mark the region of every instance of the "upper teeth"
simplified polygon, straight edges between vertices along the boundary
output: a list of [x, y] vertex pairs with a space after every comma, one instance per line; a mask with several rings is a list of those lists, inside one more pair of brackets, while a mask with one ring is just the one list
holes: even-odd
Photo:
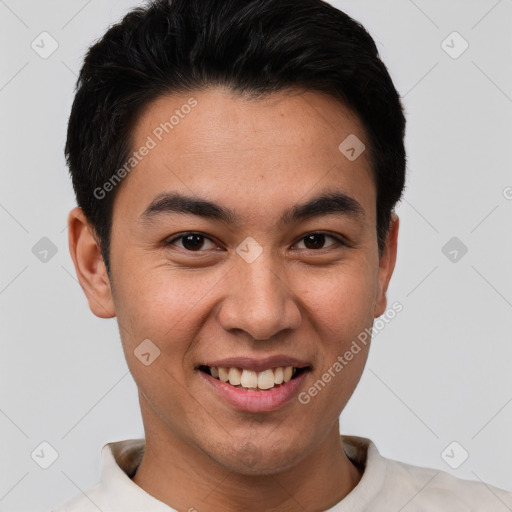
[[261, 372], [256, 372], [252, 370], [244, 369], [240, 369], [236, 367], [209, 367], [212, 376], [219, 379], [224, 382], [228, 382], [234, 386], [240, 385], [245, 388], [257, 388], [265, 390], [270, 389], [279, 384], [290, 381], [296, 370], [292, 365], [287, 367], [280, 367], [272, 369], [268, 369]]

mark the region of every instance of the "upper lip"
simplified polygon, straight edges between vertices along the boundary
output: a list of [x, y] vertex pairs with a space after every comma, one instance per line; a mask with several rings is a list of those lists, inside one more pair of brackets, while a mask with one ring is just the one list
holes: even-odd
[[290, 366], [298, 368], [308, 367], [312, 366], [306, 361], [283, 355], [276, 355], [260, 359], [248, 357], [233, 357], [220, 360], [215, 360], [202, 363], [196, 365], [196, 369], [201, 366], [220, 367], [235, 367], [260, 372], [269, 369], [280, 367], [286, 367]]

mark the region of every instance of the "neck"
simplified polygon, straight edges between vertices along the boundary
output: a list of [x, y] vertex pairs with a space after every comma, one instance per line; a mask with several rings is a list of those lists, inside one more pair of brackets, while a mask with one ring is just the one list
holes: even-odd
[[146, 447], [142, 461], [133, 479], [134, 483], [160, 501], [179, 511], [189, 511], [212, 512], [220, 510], [227, 512], [272, 510], [276, 512], [295, 512], [299, 509], [310, 510], [327, 510], [343, 499], [359, 483], [362, 473], [345, 454], [339, 432], [339, 421], [335, 422], [323, 440], [295, 465], [271, 474], [240, 474], [223, 465], [181, 435], [164, 428], [155, 417], [149, 422], [145, 421]]

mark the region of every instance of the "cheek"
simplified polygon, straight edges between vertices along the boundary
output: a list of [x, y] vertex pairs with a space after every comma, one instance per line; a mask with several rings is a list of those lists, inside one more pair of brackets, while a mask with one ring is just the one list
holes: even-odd
[[325, 335], [329, 338], [335, 337], [339, 340], [346, 340], [351, 336], [356, 336], [373, 322], [373, 315], [377, 283], [373, 270], [366, 268], [362, 269], [357, 265], [348, 266], [340, 267], [335, 271], [323, 276], [313, 275], [307, 280], [303, 280], [303, 291], [298, 293], [304, 297], [306, 307], [310, 312], [317, 327], [325, 326]]
[[187, 283], [171, 274], [155, 270], [145, 274], [144, 278], [131, 274], [129, 287], [119, 291], [117, 308], [119, 324], [129, 328], [121, 328], [122, 344], [128, 367], [139, 389], [156, 408], [164, 408], [178, 417], [183, 414], [182, 401], [170, 398], [187, 395], [182, 383], [186, 380], [184, 364], [186, 354], [195, 339], [202, 323], [199, 317], [202, 311], [201, 306], [204, 301], [205, 291], [192, 286], [190, 276]]
[[172, 353], [178, 355], [187, 349], [187, 343], [194, 338], [194, 329], [199, 327], [202, 323], [200, 317], [202, 310], [202, 305], [206, 299], [205, 295], [210, 287], [205, 279], [200, 279], [198, 275], [182, 278], [163, 269], [156, 269], [139, 276], [133, 275], [127, 276], [124, 282], [130, 284], [124, 288], [119, 289], [116, 298], [116, 310], [118, 321], [121, 326], [123, 341], [126, 347], [128, 357], [142, 340], [149, 339], [159, 347], [162, 352], [170, 350], [168, 344], [172, 343]]
[[371, 272], [347, 267], [324, 279], [311, 279], [311, 283], [316, 283], [304, 294], [305, 300], [304, 305], [308, 309], [317, 341], [317, 369], [308, 386], [299, 398], [300, 402], [311, 415], [320, 430], [327, 418], [334, 422], [346, 405], [359, 381], [367, 360], [370, 343], [369, 330], [373, 323], [373, 303], [376, 285]]

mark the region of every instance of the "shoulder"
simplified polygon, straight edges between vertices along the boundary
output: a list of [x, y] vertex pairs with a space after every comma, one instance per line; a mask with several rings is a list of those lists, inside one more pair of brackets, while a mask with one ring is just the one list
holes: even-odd
[[108, 512], [109, 509], [104, 508], [102, 492], [101, 491], [101, 486], [99, 483], [78, 494], [50, 510], [49, 512], [98, 512], [98, 508], [103, 512]]
[[342, 440], [346, 454], [356, 466], [362, 469], [361, 481], [343, 501], [344, 508], [334, 509], [338, 512], [345, 510], [364, 510], [370, 512], [430, 512], [440, 510], [454, 512], [512, 512], [512, 492], [506, 491], [480, 481], [472, 481], [458, 478], [443, 470], [412, 465], [382, 456], [370, 439], [360, 437], [343, 435]]
[[436, 509], [449, 510], [455, 512], [490, 512], [510, 512], [512, 508], [512, 493], [479, 481], [473, 481], [461, 479], [441, 470], [416, 466], [392, 460], [386, 459], [386, 473], [384, 493], [394, 496], [394, 501], [402, 504], [404, 512], [424, 512]]

